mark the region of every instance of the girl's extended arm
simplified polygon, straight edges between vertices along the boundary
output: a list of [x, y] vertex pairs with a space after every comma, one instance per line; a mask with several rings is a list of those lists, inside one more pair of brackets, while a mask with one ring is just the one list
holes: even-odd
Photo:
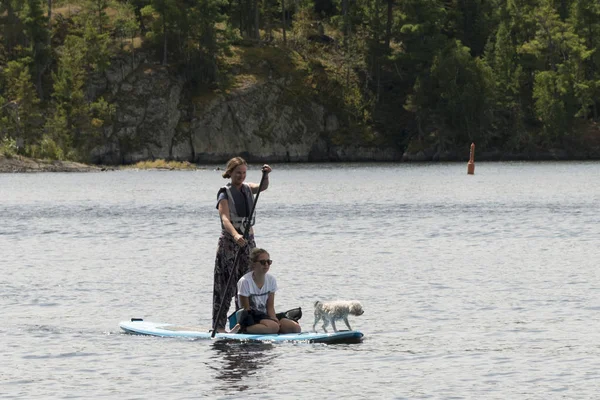
[[274, 302], [275, 293], [269, 293], [269, 295], [266, 306], [267, 306], [267, 313], [273, 320], [277, 321], [274, 305], [275, 300]]
[[[266, 191], [269, 185], [269, 174], [272, 170], [272, 169], [269, 165], [265, 164], [262, 168], [262, 171], [267, 173], [263, 182], [263, 184], [260, 190], [261, 191]], [[259, 188], [259, 184], [255, 183], [249, 183], [250, 186], [252, 190], [252, 193], [255, 194], [257, 193]]]

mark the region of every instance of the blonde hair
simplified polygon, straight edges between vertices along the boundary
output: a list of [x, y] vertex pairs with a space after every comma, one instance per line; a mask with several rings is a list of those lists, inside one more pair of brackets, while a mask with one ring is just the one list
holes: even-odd
[[258, 259], [262, 254], [266, 254], [269, 255], [269, 254], [265, 249], [259, 248], [254, 248], [251, 252], [250, 256], [250, 260], [254, 263], [255, 261], [256, 263]]
[[243, 165], [247, 165], [246, 161], [243, 158], [239, 157], [234, 157], [228, 161], [225, 172], [222, 175], [223, 178], [230, 178], [233, 172], [238, 166]]

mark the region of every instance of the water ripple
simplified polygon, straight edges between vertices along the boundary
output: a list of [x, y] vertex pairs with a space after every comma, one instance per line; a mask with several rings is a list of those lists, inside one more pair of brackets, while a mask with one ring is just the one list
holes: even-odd
[[[257, 206], [257, 244], [270, 250], [278, 283], [277, 304], [282, 308], [303, 307], [302, 327], [312, 329], [311, 307], [316, 299], [359, 299], [366, 314], [350, 318], [351, 325], [367, 334], [360, 345], [260, 344], [168, 339], [121, 334], [117, 322], [133, 317], [209, 327], [211, 320], [212, 282], [219, 223], [215, 208], [216, 189], [225, 182], [215, 170], [192, 172], [117, 171], [104, 174], [60, 174], [0, 175], [0, 304], [4, 322], [0, 327], [0, 373], [4, 398], [141, 398], [153, 397], [172, 398], [294, 398], [503, 399], [595, 398], [600, 388], [600, 345], [596, 342], [600, 291], [597, 277], [600, 231], [600, 163], [479, 163], [477, 175], [467, 177], [462, 164], [419, 165], [377, 164], [295, 165], [275, 166], [271, 186]], [[248, 175], [251, 182], [261, 177], [255, 167]]]

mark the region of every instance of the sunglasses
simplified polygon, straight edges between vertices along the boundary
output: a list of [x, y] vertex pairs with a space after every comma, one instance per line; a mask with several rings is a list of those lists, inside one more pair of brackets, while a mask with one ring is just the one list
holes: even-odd
[[265, 260], [258, 260], [258, 262], [264, 266], [269, 265], [271, 265], [273, 261], [269, 259]]

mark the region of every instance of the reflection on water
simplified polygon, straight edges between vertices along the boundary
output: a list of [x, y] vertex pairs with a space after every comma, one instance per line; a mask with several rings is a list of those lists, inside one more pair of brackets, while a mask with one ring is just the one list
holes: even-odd
[[211, 348], [214, 352], [211, 358], [213, 362], [209, 366], [217, 371], [216, 379], [223, 381], [223, 385], [220, 389], [234, 390], [242, 392], [250, 388], [244, 379], [257, 373], [257, 371], [275, 359], [278, 355], [273, 351], [273, 345], [268, 343], [240, 342], [221, 340], [214, 342]]

